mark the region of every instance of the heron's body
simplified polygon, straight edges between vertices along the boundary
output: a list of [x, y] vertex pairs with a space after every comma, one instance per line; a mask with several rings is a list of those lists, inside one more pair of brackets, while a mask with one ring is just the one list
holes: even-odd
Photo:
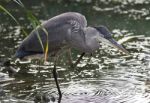
[[[87, 26], [87, 22], [85, 18], [82, 14], [71, 12], [67, 12], [69, 13], [65, 13], [58, 16], [56, 16], [50, 19], [44, 23], [39, 27], [38, 27], [30, 33], [28, 37], [23, 41], [18, 50], [16, 53], [16, 56], [20, 58], [27, 56], [42, 54], [43, 54], [43, 50], [39, 40], [38, 35], [42, 41], [44, 48], [46, 48], [47, 36], [47, 31], [48, 33], [48, 53], [50, 54], [54, 54], [58, 52], [60, 50], [66, 47], [69, 48], [73, 47], [74, 48], [79, 50], [83, 52], [92, 52], [100, 46], [93, 42], [91, 42], [91, 39], [93, 39], [88, 37], [91, 35], [96, 35], [91, 33], [87, 35], [86, 32], [88, 32], [88, 29], [93, 29], [94, 32], [94, 28], [86, 27]], [[89, 43], [93, 43], [95, 44], [94, 47], [90, 45], [92, 44]], [[46, 33], [43, 29], [43, 28], [47, 30], [46, 31]]]
[[[107, 28], [103, 26], [95, 27], [87, 27], [87, 22], [84, 16], [81, 14], [73, 12], [67, 12], [69, 13], [64, 13], [54, 17], [42, 24], [30, 33], [23, 41], [19, 47], [15, 55], [15, 57], [19, 58], [32, 57], [36, 57], [44, 54], [44, 52], [48, 46], [48, 54], [51, 55], [58, 56], [59, 53], [58, 52], [62, 50], [67, 49], [74, 48], [82, 52], [82, 54], [75, 64], [77, 64], [85, 53], [91, 53], [98, 49], [100, 47], [99, 43], [102, 42], [107, 43], [105, 44], [110, 44], [115, 47], [126, 53], [128, 53], [125, 49], [114, 40], [111, 36], [111, 34]], [[56, 66], [56, 61], [58, 60], [54, 60], [54, 66], [53, 73], [56, 84], [58, 90], [59, 96], [59, 103], [60, 103], [61, 97], [61, 93], [57, 79]]]

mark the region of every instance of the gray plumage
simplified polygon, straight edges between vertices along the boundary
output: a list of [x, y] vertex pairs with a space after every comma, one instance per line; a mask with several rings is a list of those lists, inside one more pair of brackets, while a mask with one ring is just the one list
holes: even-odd
[[[19, 47], [15, 55], [15, 57], [19, 58], [23, 58], [26, 56], [28, 56], [38, 54], [43, 54], [43, 50], [38, 38], [38, 33], [41, 40], [45, 50], [46, 46], [47, 38], [47, 35], [42, 28], [42, 27], [45, 28], [48, 33], [48, 52], [49, 54], [54, 53], [54, 54], [58, 52], [60, 50], [65, 47], [68, 48], [74, 48], [82, 52], [91, 53], [97, 49], [99, 48], [99, 42], [103, 42], [103, 38], [110, 41], [110, 39], [114, 41], [111, 36], [111, 34], [107, 28], [103, 26], [97, 27], [87, 27], [87, 23], [86, 19], [82, 14], [74, 12], [67, 12], [54, 17], [45, 22], [38, 27], [29, 34], [23, 41]], [[123, 50], [124, 52], [128, 52], [124, 49], [119, 45], [122, 51]]]
[[[34, 30], [25, 38], [19, 47], [15, 55], [16, 58], [20, 58], [20, 59], [28, 57], [30, 58], [34, 56], [36, 57], [37, 55], [42, 54], [43, 56], [48, 40], [48, 54], [50, 55], [55, 54], [53, 55], [57, 56], [59, 51], [66, 49], [74, 48], [82, 52], [81, 56], [79, 58], [74, 64], [75, 67], [80, 61], [86, 52], [87, 53], [91, 53], [95, 51], [95, 50], [99, 48], [99, 43], [103, 42], [107, 44], [111, 45], [121, 50], [126, 53], [128, 53], [126, 50], [113, 39], [112, 40], [111, 34], [107, 28], [103, 26], [93, 27], [87, 27], [87, 22], [84, 16], [81, 14], [73, 12], [67, 12], [69, 13], [64, 13], [54, 17], [50, 19]], [[56, 57], [54, 61], [54, 67], [52, 72], [53, 74], [56, 85], [59, 95], [58, 103], [60, 103], [62, 95], [57, 78], [56, 65], [57, 59]], [[46, 32], [42, 29], [44, 28], [46, 31]], [[40, 40], [41, 40], [42, 43], [40, 43]], [[71, 60], [70, 58], [69, 62]], [[42, 47], [43, 44], [43, 48]]]

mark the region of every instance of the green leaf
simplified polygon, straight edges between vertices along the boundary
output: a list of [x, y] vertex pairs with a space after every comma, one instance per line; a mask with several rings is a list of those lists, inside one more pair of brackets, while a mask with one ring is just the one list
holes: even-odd
[[22, 28], [21, 29], [26, 36], [27, 36], [27, 34], [25, 30], [24, 30], [20, 24], [10, 12], [1, 5], [0, 4], [0, 9], [9, 15], [17, 24], [18, 25]]
[[0, 9], [8, 14], [19, 26], [20, 24], [19, 23], [12, 14], [1, 5], [0, 4]]

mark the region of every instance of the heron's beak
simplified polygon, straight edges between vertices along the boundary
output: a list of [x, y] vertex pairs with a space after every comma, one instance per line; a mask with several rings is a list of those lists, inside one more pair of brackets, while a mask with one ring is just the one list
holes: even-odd
[[129, 52], [125, 49], [121, 46], [123, 45], [118, 44], [115, 40], [111, 38], [112, 39], [107, 39], [103, 38], [102, 40], [102, 38], [99, 40], [109, 45], [118, 49], [126, 54], [129, 54]]
[[118, 49], [126, 54], [129, 54], [129, 52], [125, 49], [121, 46], [123, 45], [118, 44], [114, 39], [110, 39], [108, 40], [110, 44], [110, 46], [112, 46]]

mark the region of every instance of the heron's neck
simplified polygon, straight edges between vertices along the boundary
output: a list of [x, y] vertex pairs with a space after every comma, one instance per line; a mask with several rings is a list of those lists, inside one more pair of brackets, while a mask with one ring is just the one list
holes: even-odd
[[91, 27], [87, 27], [85, 30], [86, 33], [85, 38], [86, 42], [85, 40], [86, 47], [84, 48], [86, 48], [88, 52], [92, 53], [93, 52], [97, 49], [100, 47], [98, 46], [100, 46], [98, 41], [96, 40], [99, 34], [95, 28]]

